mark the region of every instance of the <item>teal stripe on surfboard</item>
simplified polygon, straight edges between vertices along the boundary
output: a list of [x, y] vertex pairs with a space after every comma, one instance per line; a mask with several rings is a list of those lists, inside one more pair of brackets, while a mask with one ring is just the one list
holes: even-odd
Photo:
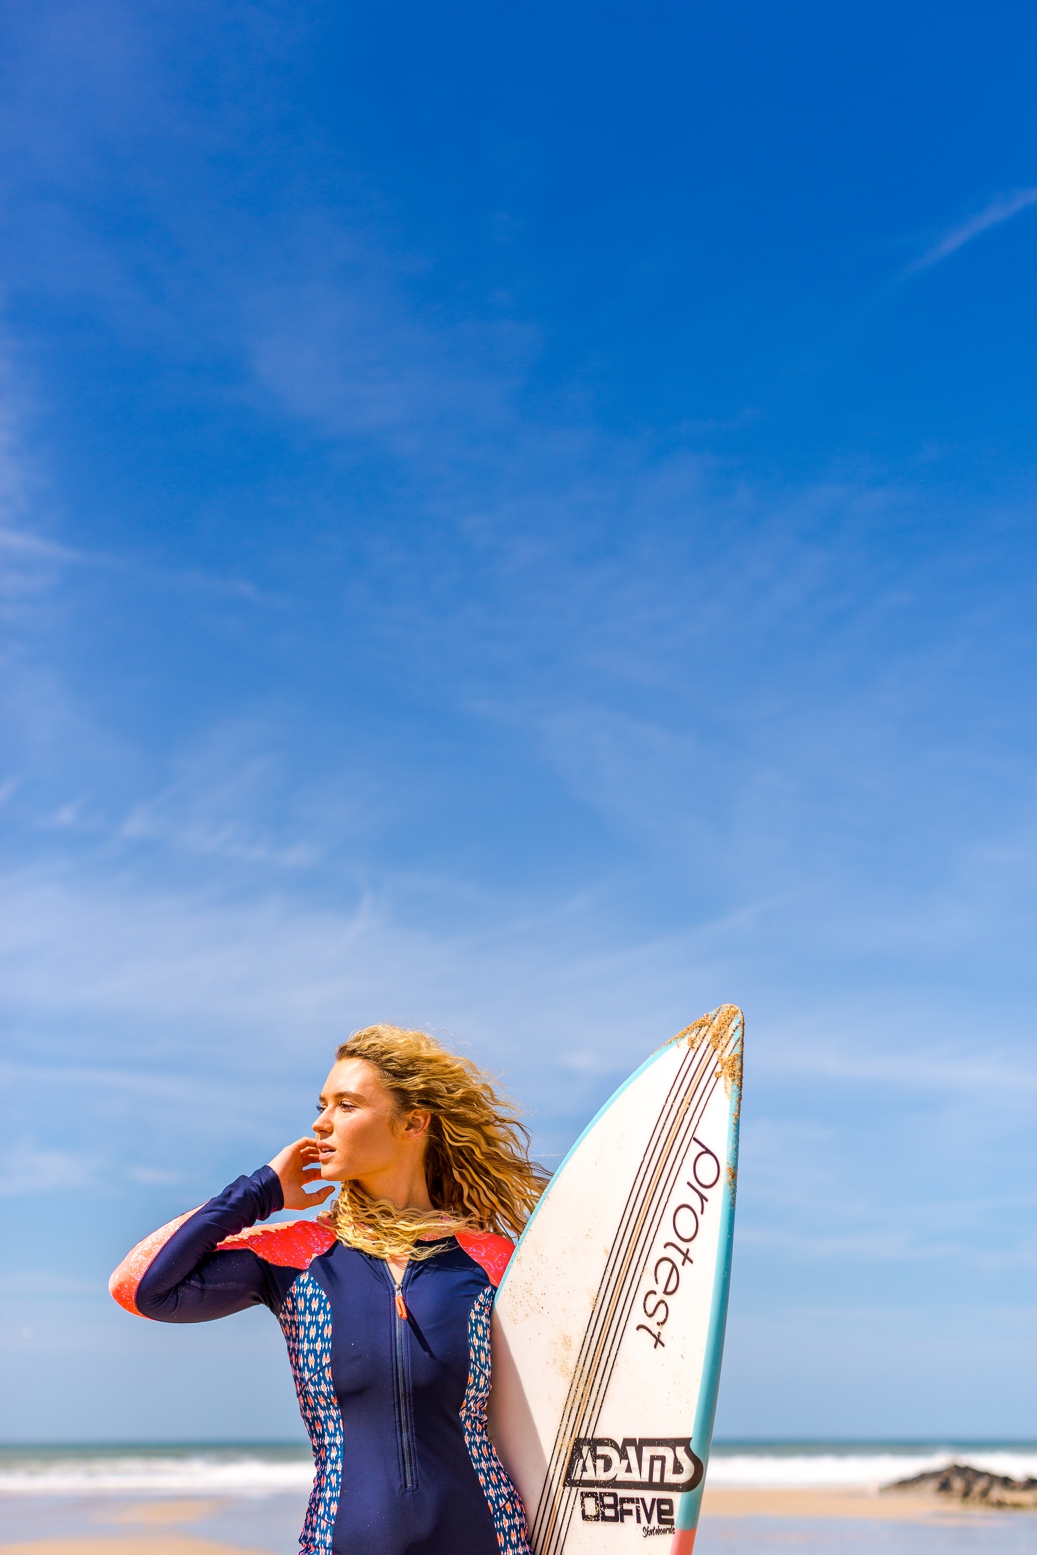
[[[719, 1239], [718, 1276], [715, 1281], [706, 1348], [706, 1360], [693, 1431], [693, 1450], [707, 1468], [711, 1448], [725, 1335], [731, 1272], [738, 1156], [741, 1085], [733, 1092]], [[702, 1482], [692, 1491], [680, 1496], [675, 1520], [677, 1530], [694, 1532], [698, 1523], [705, 1480], [705, 1471]], [[692, 1541], [675, 1541], [675, 1553], [690, 1551]]]

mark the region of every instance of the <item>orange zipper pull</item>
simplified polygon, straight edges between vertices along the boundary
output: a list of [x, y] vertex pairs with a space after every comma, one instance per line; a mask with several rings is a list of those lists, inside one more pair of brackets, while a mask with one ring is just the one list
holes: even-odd
[[407, 1321], [408, 1315], [401, 1288], [397, 1286], [395, 1297], [395, 1304], [397, 1314], [402, 1321]]

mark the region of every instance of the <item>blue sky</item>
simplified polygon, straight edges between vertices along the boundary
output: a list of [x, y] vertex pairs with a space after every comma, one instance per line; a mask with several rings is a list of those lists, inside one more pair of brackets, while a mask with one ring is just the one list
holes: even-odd
[[735, 1287], [718, 1429], [727, 1436], [1034, 1436], [1035, 800], [1034, 661], [1037, 180], [1033, 11], [1021, 6], [568, 6], [35, 3], [6, 9], [0, 94], [3, 602], [0, 936], [5, 1105], [2, 1435], [8, 1439], [289, 1438], [301, 1434], [276, 1327], [263, 1312], [186, 1333], [129, 1321], [103, 1291], [127, 1245], [303, 1132], [335, 1041], [374, 1018], [427, 1024], [496, 1070], [525, 1107], [549, 1164], [647, 1051], [706, 1008], [735, 1000], [748, 1015], [747, 1085]]

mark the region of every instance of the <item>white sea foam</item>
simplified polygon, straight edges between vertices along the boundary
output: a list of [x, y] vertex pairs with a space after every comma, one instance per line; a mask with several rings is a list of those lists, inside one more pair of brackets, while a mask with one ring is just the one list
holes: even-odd
[[1037, 1450], [1008, 1450], [961, 1447], [924, 1451], [846, 1451], [768, 1454], [766, 1450], [739, 1452], [729, 1451], [713, 1455], [708, 1466], [708, 1484], [715, 1488], [813, 1488], [840, 1487], [875, 1488], [949, 1465], [956, 1461], [965, 1461], [977, 1468], [1018, 1479], [1037, 1476]]
[[[10, 1449], [0, 1452], [0, 1496], [36, 1495], [171, 1496], [263, 1497], [282, 1494], [305, 1496], [312, 1485], [313, 1465], [305, 1449], [256, 1448], [123, 1450], [113, 1449]], [[884, 1446], [838, 1449], [760, 1446], [719, 1448], [708, 1465], [708, 1484], [715, 1488], [774, 1488], [877, 1487], [958, 1461], [1020, 1480], [1037, 1474], [1037, 1447], [930, 1446], [915, 1448]]]
[[313, 1466], [309, 1458], [275, 1460], [248, 1452], [236, 1457], [201, 1453], [187, 1455], [149, 1456], [67, 1456], [54, 1458], [42, 1453], [0, 1461], [0, 1495], [114, 1495], [137, 1494], [241, 1496], [265, 1496], [288, 1493], [307, 1493], [313, 1483]]

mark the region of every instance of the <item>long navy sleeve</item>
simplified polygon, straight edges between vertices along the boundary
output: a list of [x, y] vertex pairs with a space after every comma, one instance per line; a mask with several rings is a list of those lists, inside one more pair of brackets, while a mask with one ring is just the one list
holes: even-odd
[[145, 1317], [169, 1323], [207, 1322], [261, 1303], [277, 1313], [299, 1269], [273, 1266], [246, 1249], [214, 1252], [219, 1243], [283, 1208], [283, 1194], [279, 1177], [269, 1166], [263, 1166], [250, 1176], [241, 1176], [187, 1219], [160, 1250], [141, 1279], [136, 1292], [136, 1308]]

